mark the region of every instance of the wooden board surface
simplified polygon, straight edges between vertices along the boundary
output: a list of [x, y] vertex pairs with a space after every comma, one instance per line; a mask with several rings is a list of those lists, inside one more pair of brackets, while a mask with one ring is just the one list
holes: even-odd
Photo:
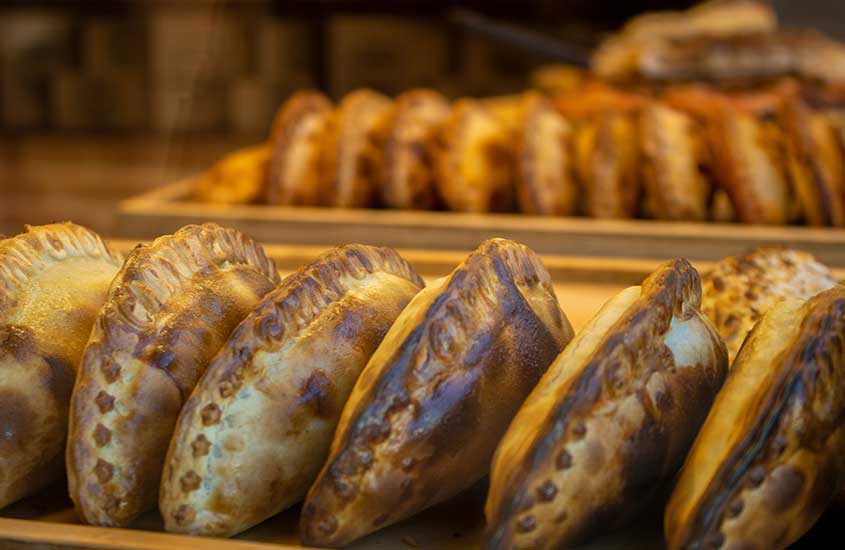
[[259, 205], [218, 205], [188, 202], [188, 198], [195, 184], [194, 180], [187, 179], [122, 202], [119, 207], [116, 228], [118, 236], [150, 237], [173, 231], [186, 224], [212, 220], [240, 229], [265, 242], [325, 245], [340, 242], [358, 242], [406, 248], [464, 250], [473, 248], [484, 239], [494, 236], [510, 237], [546, 254], [637, 258], [650, 259], [682, 256], [695, 260], [715, 260], [760, 246], [785, 245], [809, 251], [831, 266], [845, 266], [845, 229], [786, 226], [752, 226], [736, 224], [698, 223], [679, 223], [638, 220], [599, 220], [584, 218], [545, 218], [510, 214], [480, 215], [436, 212], [288, 207], [275, 207]]

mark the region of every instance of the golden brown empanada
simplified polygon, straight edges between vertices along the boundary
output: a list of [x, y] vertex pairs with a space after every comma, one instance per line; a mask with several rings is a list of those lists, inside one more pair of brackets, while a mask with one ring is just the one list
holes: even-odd
[[82, 519], [90, 524], [124, 526], [155, 504], [163, 462], [180, 408], [211, 359], [228, 338], [231, 331], [279, 281], [273, 261], [266, 258], [262, 248], [242, 233], [213, 224], [187, 226], [172, 235], [161, 237], [148, 246], [138, 246], [132, 251], [111, 286], [87, 344], [71, 401], [67, 462], [70, 494]]
[[741, 256], [724, 258], [702, 275], [702, 310], [714, 324], [727, 346], [730, 363], [732, 363], [748, 333], [762, 316], [776, 303], [784, 299], [807, 299], [835, 285], [835, 280], [830, 270], [811, 255], [802, 251], [776, 248], [761, 248]]
[[711, 189], [710, 182], [702, 170], [705, 163], [705, 145], [701, 137], [701, 128], [689, 115], [654, 101], [645, 107], [640, 114], [639, 128], [641, 147], [641, 167], [647, 199], [652, 214], [659, 219], [701, 221], [707, 220]]
[[325, 460], [340, 413], [362, 369], [398, 315], [424, 284], [410, 265], [393, 250], [351, 244], [329, 252], [285, 280], [240, 324], [208, 369], [182, 410], [165, 463], [160, 492], [160, 508], [167, 530], [204, 535], [229, 536], [249, 528], [302, 499]]
[[521, 122], [517, 128], [516, 139], [516, 194], [521, 211], [530, 214], [557, 216], [569, 216], [575, 214], [578, 196], [570, 141], [574, 132], [570, 123], [556, 110], [548, 99], [535, 92], [528, 92], [523, 96]]
[[122, 257], [111, 252], [98, 235], [78, 225], [63, 223], [25, 228], [26, 232], [15, 237], [0, 240], [0, 508], [37, 491], [62, 475], [70, 396], [82, 352], [97, 314], [105, 299], [111, 281], [120, 268]]
[[432, 154], [433, 140], [438, 127], [450, 112], [450, 105], [442, 95], [433, 90], [418, 89], [406, 92], [396, 99], [392, 112], [387, 121], [384, 133], [384, 157], [382, 167], [382, 202], [387, 207], [401, 209], [434, 209], [438, 202]]
[[267, 179], [267, 200], [269, 204], [315, 206], [320, 204], [320, 149], [329, 118], [332, 112], [332, 102], [321, 93], [314, 91], [302, 91], [291, 96], [280, 109], [275, 118], [270, 137], [271, 158], [269, 163]]
[[845, 480], [845, 289], [839, 285], [807, 301], [790, 299], [775, 304], [750, 333], [690, 452], [666, 510], [664, 528], [669, 549], [734, 548], [772, 550], [786, 548], [799, 538], [817, 519]]
[[573, 333], [557, 302], [548, 273], [539, 258], [523, 245], [501, 239], [488, 240], [449, 276], [432, 284], [415, 297], [400, 315], [365, 368], [343, 410], [328, 459], [306, 499], [302, 512], [301, 535], [305, 545], [339, 546], [412, 515], [467, 488], [486, 473], [494, 447], [522, 401]]
[[575, 136], [575, 166], [577, 175], [584, 194], [586, 215], [597, 218], [632, 218], [636, 216], [640, 192], [640, 181], [638, 169], [639, 146], [635, 119], [633, 115], [617, 112], [605, 112], [594, 117], [580, 125]]
[[712, 154], [713, 174], [719, 184], [730, 197], [739, 221], [754, 224], [784, 224], [788, 221], [790, 196], [781, 150], [782, 136], [774, 121], [761, 119], [737, 109], [724, 108], [710, 118], [708, 131], [709, 149]]
[[361, 89], [346, 95], [328, 121], [321, 145], [321, 158], [320, 177], [321, 181], [320, 204], [344, 208], [364, 208], [374, 206], [379, 194], [379, 177], [383, 155], [377, 133], [384, 125], [384, 117], [388, 116], [392, 102], [387, 97], [368, 89]]
[[270, 146], [266, 143], [238, 150], [227, 155], [218, 161], [204, 174], [200, 177], [198, 185], [194, 192], [193, 197], [196, 201], [223, 204], [243, 204], [259, 202], [264, 196], [268, 165], [270, 160], [271, 153]]
[[486, 541], [488, 549], [567, 548], [630, 519], [677, 472], [727, 372], [727, 354], [723, 342], [699, 308], [701, 287], [697, 271], [684, 259], [665, 263], [639, 287], [628, 288], [609, 301], [558, 357], [523, 404], [498, 447], [493, 461], [486, 513], [488, 525]]
[[513, 177], [513, 143], [512, 136], [506, 125], [490, 113], [480, 102], [470, 99], [462, 99], [454, 103], [450, 115], [444, 122], [437, 136], [435, 151], [435, 167], [438, 189], [448, 208], [453, 211], [478, 213], [508, 211], [512, 209], [514, 200]]
[[781, 121], [786, 137], [787, 162], [792, 185], [802, 210], [804, 221], [809, 225], [842, 227], [845, 223], [845, 204], [843, 204], [843, 189], [845, 185], [845, 170], [842, 158], [843, 154], [838, 144], [836, 130], [824, 114], [812, 112], [802, 101], [797, 99], [786, 103], [781, 112]]

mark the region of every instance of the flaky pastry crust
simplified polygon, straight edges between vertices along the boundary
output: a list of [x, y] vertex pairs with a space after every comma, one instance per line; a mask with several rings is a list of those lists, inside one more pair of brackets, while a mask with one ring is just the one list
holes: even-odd
[[199, 183], [194, 192], [194, 199], [201, 202], [224, 204], [246, 204], [259, 202], [264, 199], [267, 174], [271, 153], [270, 146], [265, 143], [238, 150], [228, 154], [218, 161], [204, 174], [199, 179]]
[[98, 311], [105, 300], [110, 282], [121, 266], [123, 257], [110, 251], [97, 234], [71, 222], [38, 226], [27, 226], [25, 232], [15, 237], [0, 240], [0, 508], [37, 491], [60, 477], [63, 471], [63, 453], [67, 430], [68, 403], [83, 349]]
[[834, 497], [845, 479], [845, 398], [845, 287], [838, 285], [808, 300], [785, 300], [772, 307], [749, 335], [691, 450], [668, 505], [664, 523], [667, 545], [671, 549], [725, 548], [780, 549], [790, 546], [814, 523]]
[[699, 309], [701, 287], [697, 271], [684, 259], [666, 262], [639, 287], [630, 287], [606, 304], [559, 356], [523, 404], [495, 452], [486, 509], [486, 547], [491, 549], [544, 548], [568, 548], [628, 520], [676, 473], [727, 371], [727, 354], [719, 336]]
[[203, 535], [230, 536], [260, 522], [302, 499], [326, 458], [341, 410], [360, 372], [397, 316], [424, 284], [420, 278], [395, 250], [350, 244], [331, 251], [288, 278], [265, 297], [255, 310], [241, 323], [213, 361], [182, 410], [166, 460], [158, 505], [168, 530]]
[[210, 361], [232, 330], [279, 281], [274, 263], [266, 257], [261, 247], [241, 233], [212, 223], [186, 226], [172, 235], [161, 237], [148, 246], [139, 245], [132, 251], [111, 286], [107, 300], [99, 314], [86, 347], [72, 396], [67, 456], [69, 491], [81, 519], [91, 524], [125, 526], [155, 503], [165, 453], [181, 406]]
[[306, 545], [339, 546], [447, 499], [485, 475], [494, 447], [522, 400], [573, 333], [558, 305], [550, 279], [539, 258], [526, 247], [504, 239], [488, 240], [451, 274], [417, 295], [400, 315], [365, 368], [343, 410], [328, 459], [306, 499], [301, 518], [301, 537]]
[[702, 310], [713, 323], [726, 343], [731, 364], [733, 362], [746, 336], [765, 313], [776, 303], [785, 299], [807, 299], [835, 285], [835, 280], [830, 270], [809, 254], [798, 250], [774, 248], [760, 248], [744, 255], [724, 258], [702, 276]]
[[274, 120], [270, 138], [271, 156], [268, 167], [267, 186], [267, 200], [269, 204], [315, 206], [320, 204], [320, 148], [332, 109], [332, 102], [321, 93], [314, 91], [302, 91], [293, 95], [282, 105]]

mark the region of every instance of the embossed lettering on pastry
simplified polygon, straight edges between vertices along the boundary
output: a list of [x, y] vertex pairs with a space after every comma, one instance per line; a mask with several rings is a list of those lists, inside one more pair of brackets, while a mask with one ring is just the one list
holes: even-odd
[[566, 216], [575, 214], [578, 196], [570, 143], [574, 132], [570, 123], [559, 114], [548, 99], [536, 93], [529, 92], [522, 98], [522, 119], [517, 131], [516, 148], [516, 183], [517, 197], [521, 211], [532, 214]]
[[664, 264], [640, 286], [626, 289], [608, 302], [558, 357], [520, 409], [498, 447], [492, 464], [490, 489], [486, 506], [487, 530], [487, 549], [568, 548], [627, 521], [676, 474], [725, 376], [728, 359], [723, 342], [699, 308], [701, 288], [697, 271], [683, 258]]
[[747, 335], [764, 314], [776, 303], [784, 299], [807, 299], [835, 285], [836, 281], [831, 271], [808, 253], [796, 250], [776, 248], [761, 248], [744, 255], [724, 258], [702, 275], [702, 310], [714, 324], [727, 346], [731, 364]]
[[594, 117], [580, 126], [575, 137], [575, 159], [576, 172], [585, 196], [586, 212], [590, 217], [623, 219], [636, 217], [640, 193], [640, 180], [638, 170], [638, 139], [635, 121], [632, 115], [613, 112], [607, 112]]
[[449, 114], [450, 107], [448, 102], [441, 94], [432, 90], [420, 89], [407, 92], [397, 98], [392, 112], [386, 123], [384, 142], [384, 161], [382, 167], [382, 199], [385, 206], [400, 209], [434, 209], [438, 201], [435, 179], [432, 150], [435, 133], [442, 122]]
[[422, 280], [394, 250], [352, 244], [330, 252], [286, 280], [264, 298], [256, 310], [241, 323], [211, 365], [183, 409], [165, 463], [160, 496], [160, 508], [167, 530], [206, 535], [229, 536], [253, 526], [302, 499], [325, 461], [341, 410], [363, 368], [397, 316], [423, 285]]
[[514, 191], [513, 138], [506, 125], [494, 116], [477, 100], [463, 99], [454, 103], [452, 111], [438, 133], [435, 160], [438, 188], [447, 207], [452, 211], [480, 213], [511, 210], [514, 202]]
[[332, 112], [332, 104], [323, 94], [313, 91], [304, 91], [295, 94], [288, 99], [276, 115], [270, 137], [271, 157], [268, 169], [267, 199], [270, 204], [315, 206], [321, 204], [319, 179], [320, 175], [320, 149], [329, 118]]
[[105, 299], [111, 281], [120, 268], [123, 258], [111, 252], [98, 235], [78, 225], [62, 223], [40, 226], [28, 226], [25, 233], [0, 241], [0, 508], [37, 491], [62, 475], [70, 396], [82, 352], [97, 314]]
[[410, 516], [467, 488], [486, 473], [493, 450], [516, 410], [552, 360], [573, 335], [570, 324], [559, 308], [549, 276], [539, 258], [523, 245], [496, 238], [486, 242], [449, 276], [432, 284], [415, 297], [398, 318], [363, 371], [343, 411], [327, 461], [307, 497], [302, 511], [301, 536], [306, 545], [339, 546]]
[[705, 161], [705, 145], [701, 139], [702, 130], [691, 117], [679, 111], [655, 102], [644, 108], [640, 117], [640, 138], [642, 146], [642, 170], [646, 193], [653, 213], [658, 219], [703, 221], [707, 219], [711, 187], [709, 181], [703, 172]]
[[783, 224], [787, 222], [790, 196], [781, 149], [782, 135], [773, 121], [760, 120], [753, 116], [735, 109], [723, 109], [718, 115], [713, 117], [708, 132], [713, 159], [713, 173], [720, 185], [730, 197], [739, 220], [744, 223], [761, 224]]
[[384, 124], [384, 117], [388, 116], [392, 102], [386, 97], [369, 89], [361, 89], [346, 95], [329, 119], [321, 146], [321, 204], [345, 208], [364, 208], [374, 206], [379, 194], [379, 181], [383, 156], [378, 131]]
[[782, 124], [786, 135], [787, 161], [792, 184], [797, 198], [801, 205], [804, 220], [808, 225], [821, 226], [831, 225], [841, 227], [845, 222], [845, 205], [843, 205], [843, 187], [845, 187], [845, 171], [842, 152], [839, 147], [835, 129], [823, 113], [814, 113], [798, 99], [787, 103], [781, 113]]
[[82, 519], [90, 524], [124, 526], [155, 504], [163, 462], [179, 411], [201, 374], [237, 324], [254, 309], [260, 298], [274, 287], [279, 280], [273, 262], [267, 259], [261, 247], [239, 232], [212, 224], [186, 226], [176, 233], [156, 239], [151, 245], [135, 247], [109, 289], [108, 299], [99, 314], [86, 347], [71, 401], [67, 462], [70, 494]]
[[265, 143], [235, 151], [225, 156], [214, 164], [208, 172], [200, 177], [199, 183], [193, 197], [198, 201], [222, 204], [243, 204], [260, 202], [265, 194], [267, 172], [271, 153], [269, 145]]
[[836, 494], [845, 478], [845, 398], [845, 288], [839, 285], [807, 301], [791, 299], [775, 304], [750, 333], [690, 452], [666, 510], [664, 528], [669, 549], [727, 548], [780, 549], [788, 547], [810, 528]]

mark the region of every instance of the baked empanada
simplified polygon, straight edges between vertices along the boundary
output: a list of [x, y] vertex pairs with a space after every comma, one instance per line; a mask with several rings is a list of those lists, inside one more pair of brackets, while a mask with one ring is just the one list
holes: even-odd
[[800, 205], [805, 223], [816, 226], [843, 226], [845, 222], [845, 204], [843, 204], [843, 187], [845, 187], [845, 170], [843, 166], [843, 153], [838, 144], [836, 130], [824, 114], [812, 112], [802, 101], [796, 99], [786, 103], [781, 112], [781, 119], [786, 138], [787, 162], [792, 185]]
[[0, 240], [0, 508], [37, 491], [61, 476], [70, 396], [82, 352], [97, 314], [105, 299], [111, 281], [120, 268], [122, 257], [111, 252], [97, 234], [75, 224], [63, 223], [25, 228], [26, 232], [15, 237]]
[[392, 102], [386, 97], [369, 89], [360, 89], [345, 96], [328, 121], [321, 145], [320, 156], [320, 204], [344, 208], [364, 208], [373, 206], [379, 197], [379, 178], [383, 156], [377, 133], [384, 124], [384, 117], [388, 116]]
[[486, 512], [488, 526], [486, 540], [488, 549], [567, 548], [627, 521], [676, 474], [727, 372], [727, 354], [723, 342], [699, 308], [701, 287], [697, 271], [683, 258], [664, 264], [638, 287], [628, 288], [609, 301], [557, 358], [520, 409], [494, 454]]
[[165, 463], [160, 492], [160, 508], [167, 530], [204, 535], [229, 536], [253, 526], [302, 499], [325, 460], [340, 413], [362, 369], [398, 315], [424, 284], [410, 265], [393, 250], [351, 244], [329, 252], [287, 279], [264, 298], [257, 308], [239, 326], [211, 364], [182, 410]]
[[698, 124], [687, 114], [653, 101], [641, 111], [639, 129], [641, 148], [641, 167], [648, 204], [652, 214], [659, 219], [701, 221], [707, 220], [711, 188], [709, 181], [703, 172], [705, 161], [705, 147]]
[[213, 224], [187, 226], [172, 235], [161, 237], [148, 246], [138, 246], [132, 251], [109, 289], [108, 298], [98, 316], [85, 350], [71, 401], [67, 461], [69, 492], [82, 519], [90, 524], [124, 526], [155, 504], [163, 462], [180, 408], [211, 359], [225, 342], [233, 329], [279, 281], [274, 263], [266, 258], [262, 248], [242, 233]]
[[264, 197], [268, 166], [271, 154], [270, 146], [265, 143], [232, 152], [218, 161], [204, 174], [200, 177], [198, 185], [194, 192], [193, 199], [202, 202], [225, 204], [243, 204], [260, 202]]
[[308, 495], [302, 511], [301, 536], [305, 545], [342, 546], [353, 540], [412, 515], [467, 488], [486, 473], [493, 450], [516, 410], [550, 363], [572, 336], [572, 330], [558, 303], [548, 274], [538, 256], [522, 245], [502, 239], [487, 240], [449, 276], [435, 282], [417, 295], [399, 316], [361, 374], [342, 413], [328, 459]]
[[480, 102], [470, 99], [462, 99], [454, 103], [450, 116], [445, 120], [437, 135], [435, 151], [435, 170], [439, 192], [448, 208], [454, 211], [479, 213], [509, 211], [513, 208], [514, 196], [513, 139], [508, 127], [489, 112]]
[[845, 287], [837, 286], [809, 300], [785, 300], [773, 306], [749, 335], [691, 450], [666, 509], [664, 526], [669, 549], [735, 548], [773, 550], [789, 547], [814, 523], [845, 481], [845, 292]]
[[570, 144], [574, 132], [570, 123], [559, 114], [548, 99], [535, 92], [528, 92], [522, 98], [522, 116], [516, 135], [516, 194], [521, 211], [530, 214], [557, 216], [567, 216], [575, 214], [578, 196]]
[[754, 224], [784, 224], [788, 221], [790, 196], [781, 149], [782, 136], [774, 121], [760, 119], [737, 109], [724, 108], [710, 118], [708, 131], [709, 149], [712, 154], [713, 174], [719, 184], [730, 197], [739, 221]]
[[442, 95], [433, 90], [419, 89], [404, 93], [397, 98], [391, 114], [386, 123], [383, 139], [384, 143], [384, 156], [382, 168], [382, 203], [391, 208], [429, 210], [435, 208], [438, 202], [432, 152], [434, 136], [439, 126], [450, 112], [450, 105]]
[[596, 218], [632, 218], [636, 216], [640, 193], [640, 181], [638, 167], [639, 144], [634, 116], [616, 112], [607, 112], [596, 116], [580, 125], [575, 136], [575, 166], [577, 175], [584, 194], [586, 215]]
[[702, 310], [714, 324], [727, 346], [730, 362], [732, 363], [748, 333], [762, 316], [776, 303], [784, 299], [807, 299], [835, 285], [835, 280], [830, 270], [811, 255], [802, 251], [776, 248], [761, 248], [744, 255], [724, 258], [702, 275]]
[[267, 200], [269, 204], [314, 206], [320, 204], [320, 149], [328, 120], [332, 112], [332, 102], [321, 93], [314, 91], [303, 91], [295, 94], [286, 101], [279, 111], [274, 120], [270, 138], [271, 158], [269, 163], [267, 179]]

